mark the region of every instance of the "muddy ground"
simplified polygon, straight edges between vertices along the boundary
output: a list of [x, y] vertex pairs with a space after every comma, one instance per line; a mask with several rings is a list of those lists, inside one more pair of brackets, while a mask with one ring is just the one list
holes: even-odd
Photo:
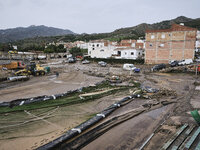
[[[114, 127], [83, 148], [88, 150], [97, 149], [101, 150], [106, 149], [110, 150], [111, 149], [140, 149], [143, 144], [151, 135], [156, 130], [155, 134], [152, 139], [143, 149], [147, 149], [149, 150], [156, 149], [160, 149], [171, 136], [176, 132], [179, 127], [185, 123], [192, 125], [197, 125], [191, 116], [189, 112], [195, 109], [193, 108], [199, 109], [199, 103], [200, 91], [198, 90], [198, 86], [194, 86], [194, 82], [198, 80], [194, 75], [188, 74], [167, 74], [158, 73], [154, 74], [149, 74], [143, 75], [138, 78], [143, 84], [157, 88], [164, 88], [176, 91], [177, 95], [175, 96], [159, 96], [154, 100], [159, 101], [165, 99], [169, 101], [173, 101], [176, 103], [163, 107], [144, 113]], [[131, 103], [112, 113], [116, 115], [118, 111], [125, 111], [129, 107], [134, 108]]]
[[[122, 78], [141, 82], [142, 86], [150, 86], [154, 88], [166, 90], [175, 92], [177, 94], [168, 94], [164, 93], [153, 96], [149, 93], [150, 99], [136, 99], [112, 113], [107, 119], [117, 116], [141, 107], [148, 104], [154, 103], [158, 103], [165, 100], [174, 103], [164, 106], [156, 107], [115, 126], [84, 147], [82, 149], [139, 149], [142, 145], [155, 130], [158, 131], [151, 141], [146, 145], [144, 149], [159, 149], [169, 136], [170, 137], [182, 123], [186, 123], [195, 124], [189, 112], [195, 108], [200, 109], [200, 104], [199, 100], [200, 94], [198, 87], [193, 83], [200, 79], [195, 76], [196, 75], [184, 73], [149, 73], [149, 66], [139, 66], [142, 68], [142, 72], [138, 74], [131, 73], [128, 71], [122, 71], [122, 65], [109, 65], [106, 67], [100, 67], [95, 63], [83, 65], [79, 62], [75, 64], [66, 64], [61, 61], [59, 62], [55, 61], [43, 65], [47, 65], [52, 68], [52, 72], [49, 76], [31, 78], [31, 80], [14, 85], [11, 85], [0, 90], [0, 101], [9, 101], [17, 98], [37, 96], [38, 95], [50, 95], [64, 92], [84, 86], [90, 85], [103, 80], [109, 76], [118, 75]], [[1, 125], [0, 130], [0, 149], [12, 149], [14, 146], [17, 149], [33, 149], [51, 141], [65, 132], [91, 117], [116, 101], [120, 100], [133, 92], [128, 90], [126, 91], [117, 93], [113, 95], [107, 96], [94, 101], [81, 104], [77, 104], [70, 106], [50, 108], [5, 114], [1, 114], [0, 121]], [[54, 72], [57, 71], [61, 74], [56, 79]], [[158, 138], [161, 142], [157, 142]], [[160, 126], [161, 122], [164, 125]]]

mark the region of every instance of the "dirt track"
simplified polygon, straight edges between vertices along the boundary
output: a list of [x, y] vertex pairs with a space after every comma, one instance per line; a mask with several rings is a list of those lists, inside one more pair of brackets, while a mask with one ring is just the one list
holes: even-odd
[[10, 101], [16, 99], [21, 98], [25, 98], [37, 96], [46, 95], [50, 95], [62, 93], [71, 90], [77, 89], [84, 86], [92, 85], [103, 80], [103, 78], [94, 77], [88, 76], [79, 71], [72, 71], [74, 72], [61, 73], [58, 78], [54, 75], [49, 76], [37, 77], [33, 78], [30, 80], [20, 84], [4, 89], [3, 88], [0, 92], [0, 102]]

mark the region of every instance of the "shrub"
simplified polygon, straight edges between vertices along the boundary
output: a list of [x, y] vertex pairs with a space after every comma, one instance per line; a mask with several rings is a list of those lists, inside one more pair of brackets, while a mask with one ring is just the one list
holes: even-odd
[[114, 64], [122, 64], [126, 63], [137, 64], [144, 64], [144, 59], [135, 59], [137, 60], [129, 59], [121, 59], [109, 58], [105, 59], [107, 58], [97, 58], [85, 57], [83, 58], [94, 62], [96, 62], [103, 61], [107, 63]]

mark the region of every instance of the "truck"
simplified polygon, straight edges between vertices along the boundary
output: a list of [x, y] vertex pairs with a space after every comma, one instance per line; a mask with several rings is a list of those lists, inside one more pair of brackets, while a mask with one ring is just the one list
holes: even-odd
[[12, 70], [17, 69], [21, 69], [25, 68], [25, 64], [23, 62], [19, 61], [13, 61], [15, 62], [5, 63], [0, 65], [0, 69], [7, 68], [5, 69]]

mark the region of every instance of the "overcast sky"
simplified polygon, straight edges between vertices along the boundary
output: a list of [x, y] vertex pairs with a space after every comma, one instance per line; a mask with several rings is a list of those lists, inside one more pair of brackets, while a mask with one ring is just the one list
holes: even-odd
[[124, 27], [128, 27], [137, 25], [141, 23], [155, 23], [163, 20], [167, 20], [175, 18], [182, 15], [187, 17], [194, 18], [200, 18], [200, 12], [199, 8], [200, 4], [200, 0], [0, 0], [0, 29], [12, 28], [21, 26], [26, 27], [32, 25], [43, 25], [61, 28], [65, 29], [69, 29], [76, 33], [91, 33], [110, 32], [116, 29]]

